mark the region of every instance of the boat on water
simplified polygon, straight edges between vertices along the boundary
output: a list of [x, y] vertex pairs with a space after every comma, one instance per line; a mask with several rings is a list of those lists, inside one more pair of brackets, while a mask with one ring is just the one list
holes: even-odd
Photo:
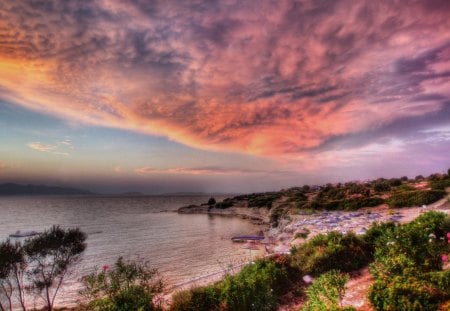
[[239, 242], [256, 241], [260, 241], [264, 240], [264, 236], [235, 236], [230, 239], [234, 242]]
[[9, 235], [9, 237], [15, 238], [19, 238], [28, 237], [34, 236], [39, 234], [39, 232], [33, 231], [21, 231], [19, 230], [14, 233]]

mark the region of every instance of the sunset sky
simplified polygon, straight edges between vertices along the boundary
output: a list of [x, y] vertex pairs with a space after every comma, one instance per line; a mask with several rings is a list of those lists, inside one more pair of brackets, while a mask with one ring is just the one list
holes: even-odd
[[241, 1], [183, 0], [177, 1], [113, 0], [56, 1], [0, 1], [0, 182], [40, 183], [81, 187], [105, 193], [128, 191], [159, 193], [179, 191], [238, 192], [273, 190], [296, 185], [373, 178], [424, 175], [450, 168], [450, 0], [410, 1], [318, 1]]

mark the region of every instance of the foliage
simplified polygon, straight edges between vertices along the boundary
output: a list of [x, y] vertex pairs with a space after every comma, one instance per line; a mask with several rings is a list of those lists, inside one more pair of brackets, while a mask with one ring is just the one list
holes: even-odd
[[276, 208], [275, 208], [271, 211], [270, 218], [270, 222], [272, 227], [274, 228], [278, 227], [280, 218], [284, 215], [286, 214], [286, 210], [281, 206], [280, 206]]
[[180, 292], [174, 295], [170, 311], [191, 311], [228, 310], [232, 311], [249, 310], [275, 310], [280, 296], [288, 291], [290, 284], [286, 262], [281, 257], [270, 260], [259, 260], [252, 264], [244, 267], [238, 274], [226, 276], [224, 280], [214, 285], [196, 288], [189, 290]]
[[341, 274], [338, 270], [331, 270], [317, 278], [307, 290], [307, 302], [305, 306], [302, 310], [307, 311], [333, 311], [341, 309], [341, 302], [345, 293], [345, 284], [349, 281], [349, 276]]
[[273, 192], [275, 193], [267, 192], [269, 193], [265, 193], [251, 196], [248, 203], [249, 207], [264, 207], [271, 208], [274, 201], [280, 198], [281, 197], [281, 193]]
[[221, 202], [217, 202], [215, 205], [215, 207], [221, 209], [225, 209], [230, 207], [233, 206], [233, 200], [228, 198], [225, 199]]
[[392, 194], [392, 195], [387, 201], [390, 207], [396, 208], [401, 207], [408, 207], [425, 205], [430, 204], [444, 197], [445, 195], [445, 191], [435, 190], [416, 190], [414, 191], [396, 192]]
[[348, 198], [340, 200], [316, 200], [312, 202], [312, 207], [316, 209], [337, 210], [356, 210], [363, 207], [372, 207], [377, 206], [384, 203], [384, 199], [377, 197], [355, 197], [353, 198]]
[[402, 180], [398, 178], [393, 178], [388, 180], [388, 183], [390, 187], [397, 187], [401, 185], [402, 185]]
[[207, 203], [207, 205], [211, 205], [209, 206], [214, 205], [216, 204], [216, 202], [215, 198], [211, 197], [211, 199], [210, 197]]
[[339, 269], [345, 272], [353, 271], [365, 266], [368, 262], [369, 256], [366, 251], [364, 241], [353, 233], [349, 233], [345, 235], [337, 232], [332, 232], [327, 234], [321, 234], [315, 237], [306, 243], [292, 249], [291, 264], [304, 273], [316, 275], [335, 269]]
[[310, 233], [310, 230], [305, 228], [302, 232], [298, 233], [296, 233], [294, 237], [295, 239], [300, 238], [306, 239]]
[[406, 310], [417, 311], [436, 310], [439, 300], [431, 291], [429, 285], [420, 278], [412, 276], [406, 276], [396, 275], [385, 280], [381, 279], [377, 279], [372, 286], [369, 294], [369, 298], [376, 310]]
[[378, 181], [374, 182], [373, 187], [375, 191], [380, 193], [389, 191], [391, 188], [390, 184], [388, 181], [384, 180], [376, 180]]
[[153, 298], [155, 294], [162, 292], [163, 286], [161, 280], [156, 279], [157, 271], [149, 268], [147, 264], [143, 262], [131, 261], [125, 262], [121, 256], [111, 269], [106, 265], [102, 271], [98, 271], [88, 275], [83, 278], [84, 288], [80, 293], [89, 301], [86, 307], [87, 310], [104, 311], [119, 311], [134, 310], [149, 311], [158, 309], [153, 303]]
[[221, 302], [221, 292], [219, 287], [215, 286], [207, 286], [205, 287], [200, 287], [176, 293], [172, 298], [172, 303], [170, 307], [170, 311], [213, 311], [218, 310]]
[[430, 212], [420, 216], [411, 223], [393, 227], [385, 227], [375, 242], [375, 261], [369, 268], [375, 280], [370, 292], [369, 297], [376, 310], [436, 310], [439, 303], [446, 299], [450, 298], [449, 286], [450, 278], [450, 272], [441, 270], [442, 266], [441, 254], [446, 254], [450, 252], [450, 246], [446, 239], [446, 234], [450, 229], [450, 217], [443, 213]]
[[30, 265], [31, 269], [29, 273], [32, 279], [33, 289], [38, 293], [43, 293], [47, 306], [48, 310], [53, 310], [54, 301], [59, 290], [70, 267], [81, 259], [81, 255], [86, 247], [85, 241], [87, 235], [78, 229], [63, 229], [58, 226], [53, 226], [52, 228], [34, 238], [27, 240], [24, 244], [24, 252], [32, 263]]
[[393, 222], [390, 222], [386, 223], [374, 223], [366, 232], [362, 237], [363, 241], [364, 241], [365, 245], [366, 254], [372, 259], [373, 259], [373, 255], [375, 251], [376, 243], [377, 240], [384, 234], [389, 230], [393, 230], [395, 228], [395, 224]]
[[19, 302], [23, 310], [25, 310], [25, 302], [24, 283], [23, 279], [27, 265], [22, 246], [19, 242], [13, 243], [8, 239], [0, 244], [0, 310], [7, 310], [7, 306], [12, 311], [12, 303], [14, 299]]
[[273, 261], [267, 260], [260, 260], [243, 268], [241, 272], [234, 276], [227, 276], [222, 284], [222, 296], [227, 309], [231, 311], [248, 310], [275, 310], [277, 305], [278, 299], [289, 287], [289, 282], [287, 272], [284, 266]]
[[434, 190], [444, 190], [449, 187], [450, 187], [450, 179], [441, 179], [443, 180], [439, 180], [431, 181], [430, 183], [430, 187]]

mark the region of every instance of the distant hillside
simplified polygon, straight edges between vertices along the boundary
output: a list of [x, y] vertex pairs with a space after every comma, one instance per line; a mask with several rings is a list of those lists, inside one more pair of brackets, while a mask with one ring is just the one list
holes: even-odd
[[7, 183], [3, 184], [0, 184], [0, 195], [88, 195], [95, 194], [90, 191], [72, 188], [60, 187], [55, 186], [37, 185], [27, 184], [29, 185], [24, 185], [12, 183]]

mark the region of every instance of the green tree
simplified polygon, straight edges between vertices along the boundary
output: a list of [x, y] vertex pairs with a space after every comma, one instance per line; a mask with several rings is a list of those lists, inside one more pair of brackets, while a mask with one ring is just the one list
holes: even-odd
[[207, 203], [210, 207], [211, 206], [216, 204], [216, 202], [215, 198], [211, 197], [208, 201]]
[[22, 310], [26, 310], [24, 290], [24, 280], [25, 270], [27, 265], [22, 247], [19, 241], [13, 244], [9, 239], [4, 242], [0, 243], [0, 310], [4, 311], [5, 310], [13, 310], [13, 303], [14, 295], [21, 306]]
[[37, 237], [27, 240], [24, 244], [24, 250], [29, 259], [32, 264], [30, 264], [31, 269], [29, 273], [32, 283], [33, 288], [38, 294], [42, 294], [49, 311], [53, 310], [54, 302], [58, 292], [62, 285], [69, 268], [81, 259], [81, 255], [86, 247], [85, 241], [87, 235], [78, 229], [63, 229], [58, 226], [54, 226]]

